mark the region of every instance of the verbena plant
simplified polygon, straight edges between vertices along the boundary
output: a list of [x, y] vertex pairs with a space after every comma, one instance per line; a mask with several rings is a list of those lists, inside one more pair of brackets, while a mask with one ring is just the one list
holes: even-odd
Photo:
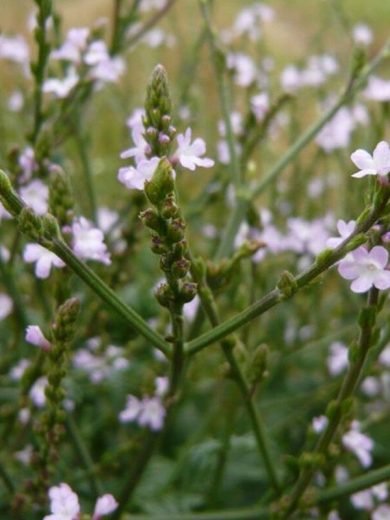
[[[111, 30], [103, 23], [65, 30], [55, 1], [35, 0], [36, 11], [30, 22], [34, 49], [32, 53], [23, 36], [0, 34], [0, 58], [13, 64], [2, 87], [0, 274], [1, 405], [0, 504], [2, 518], [69, 520], [111, 518], [199, 519], [390, 518], [386, 481], [390, 480], [388, 433], [390, 346], [388, 245], [390, 241], [390, 146], [385, 140], [390, 97], [390, 82], [376, 75], [376, 69], [390, 55], [389, 43], [376, 53], [370, 50], [373, 34], [367, 25], [353, 25], [338, 3], [332, 6], [350, 39], [350, 52], [336, 56], [321, 51], [283, 69], [267, 52], [267, 41], [283, 14], [260, 2], [243, 2], [231, 26], [218, 32], [211, 17], [222, 2], [192, 1], [191, 11], [202, 27], [184, 59], [182, 69], [169, 83], [164, 65], [155, 65], [145, 92], [137, 76], [143, 45], [172, 47], [171, 52], [180, 52], [183, 38], [159, 28], [160, 21], [186, 15], [182, 0], [114, 0]], [[119, 88], [125, 77], [146, 101], [139, 108]], [[105, 144], [112, 139], [123, 161], [119, 171]], [[204, 69], [208, 70], [206, 100], [198, 92]], [[100, 145], [91, 147], [93, 130], [104, 126]], [[126, 97], [132, 113], [124, 115], [120, 99]], [[316, 103], [320, 107], [318, 119], [310, 123]], [[119, 136], [125, 120], [131, 136]]]

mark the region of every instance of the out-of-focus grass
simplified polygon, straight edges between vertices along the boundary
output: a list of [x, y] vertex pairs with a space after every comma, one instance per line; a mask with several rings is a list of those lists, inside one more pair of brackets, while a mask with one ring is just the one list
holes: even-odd
[[[176, 47], [152, 49], [142, 45], [126, 53], [128, 69], [119, 86], [109, 86], [96, 95], [82, 123], [89, 130], [92, 149], [93, 170], [101, 192], [114, 194], [121, 188], [113, 181], [120, 163], [118, 157], [120, 150], [129, 146], [128, 132], [124, 124], [126, 117], [134, 107], [142, 105], [147, 81], [153, 67], [160, 62], [165, 65], [172, 80], [171, 84], [174, 103], [178, 102], [180, 84], [187, 79], [184, 66], [203, 27], [197, 0], [179, 0], [160, 26], [177, 36]], [[267, 3], [275, 9], [275, 21], [265, 28], [265, 43], [257, 52], [258, 60], [264, 54], [273, 57], [277, 71], [291, 61], [303, 63], [309, 54], [326, 51], [337, 56], [346, 71], [351, 48], [350, 27], [359, 22], [368, 23], [374, 30], [375, 40], [370, 52], [374, 53], [389, 35], [390, 2], [382, 0], [372, 0], [368, 3], [362, 0], [274, 0]], [[191, 82], [195, 101], [194, 133], [205, 137], [209, 144], [210, 155], [215, 156], [216, 128], [220, 113], [213, 70], [210, 64], [209, 53], [206, 45], [198, 58], [197, 70]], [[55, 0], [54, 7], [63, 17], [63, 30], [73, 26], [92, 26], [98, 19], [107, 18], [107, 36], [110, 37], [113, 0]], [[26, 34], [26, 21], [35, 8], [32, 0], [0, 0], [0, 31], [11, 34], [18, 32]], [[251, 3], [238, 0], [214, 0], [213, 18], [218, 29], [230, 27], [239, 9]], [[0, 65], [0, 72], [7, 90], [13, 83], [8, 68]], [[235, 103], [239, 106], [242, 99], [236, 95]], [[307, 116], [308, 123], [312, 120], [313, 114]], [[23, 135], [18, 144], [23, 145]]]

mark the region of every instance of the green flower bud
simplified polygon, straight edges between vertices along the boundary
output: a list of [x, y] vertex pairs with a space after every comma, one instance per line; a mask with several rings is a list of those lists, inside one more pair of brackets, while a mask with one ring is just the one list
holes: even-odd
[[61, 168], [56, 166], [57, 167], [52, 168], [50, 175], [49, 190], [49, 212], [57, 218], [61, 227], [71, 224], [73, 219], [74, 197], [69, 179]]
[[174, 190], [174, 179], [172, 166], [168, 159], [164, 157], [160, 161], [150, 182], [145, 182], [145, 193], [150, 202], [154, 205], [159, 207], [163, 204], [167, 196], [171, 194]]
[[173, 243], [182, 241], [184, 237], [185, 227], [184, 221], [181, 219], [174, 219], [168, 224], [167, 229], [167, 240], [168, 240]]
[[174, 296], [169, 286], [165, 283], [161, 283], [158, 287], [155, 293], [156, 298], [162, 307], [169, 307], [174, 297]]
[[163, 218], [161, 218], [155, 210], [151, 208], [149, 208], [140, 213], [140, 218], [144, 225], [149, 228], [159, 233], [160, 235], [165, 233], [166, 228], [166, 224]]
[[290, 297], [297, 291], [298, 287], [297, 283], [294, 276], [289, 272], [285, 270], [282, 274], [280, 279], [277, 285], [277, 287], [282, 293], [285, 298], [289, 298]]
[[179, 301], [179, 303], [183, 303], [181, 304], [187, 303], [193, 300], [197, 293], [197, 284], [192, 282], [184, 282], [180, 290]]
[[153, 253], [161, 255], [162, 254], [166, 254], [168, 251], [167, 247], [159, 236], [153, 236], [152, 238], [152, 242], [151, 249]]
[[23, 233], [33, 240], [39, 242], [43, 235], [43, 218], [35, 214], [31, 207], [24, 206], [19, 215], [18, 222], [19, 228], [21, 231]]
[[181, 278], [185, 277], [189, 270], [191, 264], [190, 261], [184, 258], [181, 258], [173, 263], [171, 267], [172, 274], [177, 278]]
[[175, 218], [179, 216], [180, 212], [180, 211], [176, 203], [174, 193], [170, 193], [166, 198], [160, 208], [160, 212], [161, 216], [165, 219]]

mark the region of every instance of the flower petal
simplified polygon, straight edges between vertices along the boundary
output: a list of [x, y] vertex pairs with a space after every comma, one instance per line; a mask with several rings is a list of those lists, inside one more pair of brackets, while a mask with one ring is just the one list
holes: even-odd
[[381, 290], [385, 290], [390, 288], [390, 271], [382, 271], [376, 275], [374, 282], [374, 286], [378, 289]]
[[360, 277], [358, 278], [352, 282], [351, 286], [351, 290], [356, 293], [363, 293], [369, 290], [372, 286], [372, 281], [367, 277]]
[[352, 161], [356, 166], [362, 170], [370, 170], [375, 169], [375, 164], [373, 158], [367, 151], [360, 149], [357, 150], [351, 154], [351, 159]]

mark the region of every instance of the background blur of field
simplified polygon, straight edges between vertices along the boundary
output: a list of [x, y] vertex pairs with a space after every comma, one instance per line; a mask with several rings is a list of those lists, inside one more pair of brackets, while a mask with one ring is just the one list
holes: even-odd
[[[160, 26], [176, 36], [177, 44], [172, 48], [165, 47], [154, 49], [142, 45], [127, 53], [128, 71], [118, 86], [106, 87], [102, 95], [98, 94], [90, 107], [85, 125], [90, 124], [91, 146], [94, 174], [99, 185], [99, 192], [110, 193], [113, 197], [120, 188], [114, 180], [121, 162], [118, 158], [119, 152], [129, 146], [128, 132], [124, 124], [126, 118], [136, 106], [143, 105], [145, 86], [152, 69], [159, 61], [165, 65], [171, 79], [173, 101], [177, 103], [181, 85], [190, 79], [192, 96], [195, 101], [194, 119], [191, 123], [197, 135], [201, 135], [207, 140], [209, 156], [216, 157], [215, 149], [217, 122], [220, 116], [213, 71], [210, 66], [208, 49], [204, 46], [199, 58], [195, 75], [189, 78], [183, 68], [200, 33], [202, 21], [197, 0], [179, 0]], [[264, 52], [275, 60], [276, 79], [280, 70], [289, 62], [303, 63], [308, 54], [327, 52], [336, 56], [342, 67], [347, 70], [351, 47], [351, 40], [346, 27], [350, 28], [357, 23], [366, 23], [372, 27], [375, 37], [369, 53], [375, 54], [389, 35], [390, 11], [390, 1], [377, 0], [274, 0], [266, 3], [275, 9], [276, 14], [274, 22], [265, 27], [265, 45], [256, 51], [258, 56]], [[64, 31], [69, 27], [91, 26], [97, 19], [107, 18], [108, 29], [106, 33], [109, 39], [113, 0], [56, 0], [54, 4], [58, 12], [63, 13]], [[26, 34], [26, 21], [34, 6], [33, 0], [0, 0], [0, 32], [11, 34], [18, 32]], [[238, 10], [251, 3], [238, 0], [214, 0], [214, 18], [218, 29], [230, 27]], [[14, 77], [9, 74], [10, 68], [0, 64], [1, 77], [0, 96], [16, 87]], [[311, 112], [303, 116], [309, 123], [317, 116]], [[8, 121], [3, 124], [14, 125], [17, 135], [18, 121]], [[23, 146], [23, 135], [15, 138], [17, 144]], [[243, 100], [237, 95], [236, 106]], [[201, 174], [208, 177], [209, 171]], [[179, 124], [179, 131], [185, 130]], [[280, 143], [284, 149], [286, 143]], [[307, 112], [304, 104], [303, 113]], [[152, 14], [147, 13], [145, 19]]]

